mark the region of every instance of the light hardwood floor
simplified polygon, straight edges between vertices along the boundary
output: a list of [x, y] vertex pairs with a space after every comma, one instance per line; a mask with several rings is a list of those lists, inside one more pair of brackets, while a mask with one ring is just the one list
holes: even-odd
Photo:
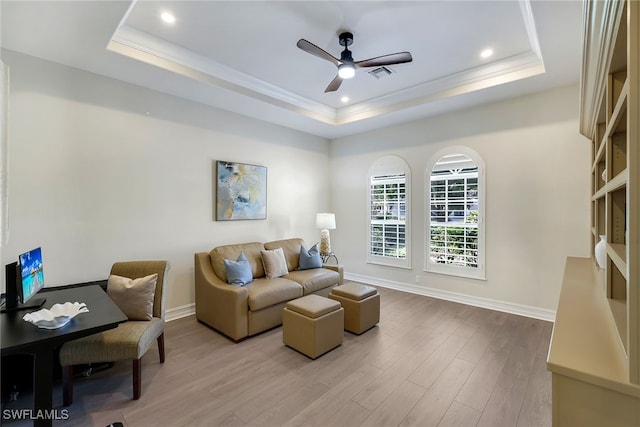
[[[104, 426], [119, 420], [126, 426], [347, 426], [551, 426], [551, 377], [545, 368], [552, 323], [387, 289], [379, 288], [381, 296], [381, 320], [378, 326], [359, 336], [345, 332], [343, 345], [313, 361], [283, 345], [281, 327], [236, 344], [196, 321], [194, 315], [170, 322], [166, 326], [166, 362], [160, 365], [155, 345], [145, 356], [143, 362], [143, 389], [140, 401], [131, 400], [131, 363], [118, 363], [112, 368], [88, 378], [76, 378], [73, 403], [69, 410], [70, 420], [53, 425]], [[53, 405], [61, 409], [61, 392], [57, 386]]]

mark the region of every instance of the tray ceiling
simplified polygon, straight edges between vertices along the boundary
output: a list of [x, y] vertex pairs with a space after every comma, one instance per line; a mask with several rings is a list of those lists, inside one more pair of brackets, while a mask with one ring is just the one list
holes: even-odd
[[[581, 53], [581, 3], [577, 1], [183, 1], [86, 2], [68, 1], [24, 2], [2, 1], [2, 47], [86, 70], [322, 136], [334, 138], [456, 109], [578, 82]], [[336, 74], [336, 66], [296, 48], [296, 42], [303, 37], [338, 58], [343, 47], [338, 44], [338, 33], [352, 31], [355, 40], [350, 47], [355, 61], [401, 51], [410, 51], [414, 62], [390, 66], [375, 75], [362, 68], [336, 92], [324, 93], [324, 89]], [[176, 18], [170, 25], [159, 18], [166, 11]], [[479, 53], [492, 48], [493, 55], [484, 59]]]

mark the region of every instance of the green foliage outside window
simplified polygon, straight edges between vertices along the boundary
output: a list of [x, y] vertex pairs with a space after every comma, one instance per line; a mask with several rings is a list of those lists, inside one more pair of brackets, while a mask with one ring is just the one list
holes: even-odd
[[370, 208], [370, 254], [389, 258], [406, 259], [405, 223], [406, 219], [406, 178], [404, 174], [391, 176], [372, 177]]
[[445, 264], [457, 265], [469, 267], [478, 267], [478, 231], [476, 227], [432, 225], [431, 230], [431, 243], [430, 252], [431, 260], [436, 263]]

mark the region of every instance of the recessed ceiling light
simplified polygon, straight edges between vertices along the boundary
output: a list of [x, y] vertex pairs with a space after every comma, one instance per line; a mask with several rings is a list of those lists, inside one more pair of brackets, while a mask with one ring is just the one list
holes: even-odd
[[488, 49], [484, 49], [480, 54], [481, 57], [486, 59], [493, 55], [493, 49], [487, 48]]
[[347, 103], [349, 101], [349, 97], [347, 96], [342, 96], [341, 99], [340, 99], [342, 103]]
[[166, 23], [171, 24], [175, 23], [176, 18], [175, 17], [172, 13], [166, 11], [161, 13], [161, 19]]

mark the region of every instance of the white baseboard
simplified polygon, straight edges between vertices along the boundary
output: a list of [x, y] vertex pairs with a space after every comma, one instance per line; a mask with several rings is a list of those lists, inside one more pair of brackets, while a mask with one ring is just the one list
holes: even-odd
[[552, 310], [484, 298], [423, 286], [419, 286], [355, 274], [345, 272], [344, 277], [346, 279], [368, 284], [436, 298], [489, 309], [514, 314], [547, 321], [554, 322], [556, 312]]
[[[555, 311], [524, 305], [500, 301], [447, 291], [438, 289], [392, 281], [361, 275], [349, 273], [345, 273], [344, 278], [346, 279], [368, 284], [431, 297], [509, 313], [554, 322], [555, 320]], [[166, 310], [165, 317], [165, 321], [171, 321], [195, 314], [195, 303], [191, 303], [183, 306]]]
[[165, 321], [170, 321], [179, 319], [190, 315], [195, 314], [195, 303], [185, 305], [167, 310], [165, 312]]

